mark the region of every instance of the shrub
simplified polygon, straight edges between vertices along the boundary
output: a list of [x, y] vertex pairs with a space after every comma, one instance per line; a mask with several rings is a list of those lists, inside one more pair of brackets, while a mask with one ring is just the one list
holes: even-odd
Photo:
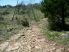
[[29, 20], [28, 22], [27, 18], [23, 18], [25, 19], [21, 20], [23, 26], [28, 27], [29, 27]]
[[10, 13], [8, 12], [3, 12], [2, 15], [6, 15]]
[[1, 16], [0, 15], [0, 20], [4, 20], [5, 19]]
[[48, 26], [50, 30], [55, 30], [59, 31], [62, 30], [62, 23], [60, 19], [58, 18], [60, 17], [56, 17], [51, 15], [51, 17], [50, 15], [48, 19], [49, 25]]

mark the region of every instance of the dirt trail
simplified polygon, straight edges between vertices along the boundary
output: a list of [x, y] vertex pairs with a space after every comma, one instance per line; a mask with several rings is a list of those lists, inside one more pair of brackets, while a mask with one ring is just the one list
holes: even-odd
[[12, 36], [10, 39], [5, 42], [4, 41], [1, 45], [0, 43], [0, 52], [69, 52], [69, 48], [66, 47], [62, 45], [56, 43], [50, 40], [49, 40], [41, 33], [39, 28], [38, 27], [39, 24], [42, 24], [40, 23], [46, 19], [42, 19], [42, 20], [34, 24], [32, 27], [26, 28], [22, 30], [18, 33], [17, 34]]

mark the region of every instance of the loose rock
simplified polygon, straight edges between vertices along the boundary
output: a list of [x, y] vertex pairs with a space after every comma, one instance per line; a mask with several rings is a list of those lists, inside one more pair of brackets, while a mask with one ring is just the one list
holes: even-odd
[[9, 43], [10, 42], [4, 42], [4, 43], [0, 45], [0, 50], [3, 50], [8, 47]]

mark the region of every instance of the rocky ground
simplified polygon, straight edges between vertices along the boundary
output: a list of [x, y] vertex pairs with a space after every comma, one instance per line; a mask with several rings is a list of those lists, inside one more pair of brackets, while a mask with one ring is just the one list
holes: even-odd
[[1, 43], [0, 46], [0, 52], [69, 52], [69, 47], [67, 47], [63, 45], [61, 45], [51, 40], [49, 40], [39, 31], [42, 30], [38, 28], [38, 25], [41, 24], [41, 23], [44, 19], [40, 21], [35, 24], [31, 27], [27, 28], [25, 28], [18, 33], [14, 35], [8, 40], [6, 40], [6, 41]]

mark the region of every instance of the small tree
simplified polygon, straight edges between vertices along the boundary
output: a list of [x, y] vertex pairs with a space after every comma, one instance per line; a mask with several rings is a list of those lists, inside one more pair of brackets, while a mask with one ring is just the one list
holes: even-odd
[[[69, 8], [69, 2], [68, 4], [69, 0], [43, 0], [41, 3], [41, 11], [45, 14], [45, 18], [47, 15], [49, 19], [51, 19], [51, 23], [52, 22], [56, 22], [59, 18], [59, 21], [62, 20], [62, 26], [64, 31], [65, 27], [65, 18], [67, 15], [67, 11]], [[51, 17], [52, 16], [54, 17]], [[53, 26], [54, 26], [54, 25], [53, 24]], [[50, 20], [49, 20], [49, 21], [50, 21]]]

